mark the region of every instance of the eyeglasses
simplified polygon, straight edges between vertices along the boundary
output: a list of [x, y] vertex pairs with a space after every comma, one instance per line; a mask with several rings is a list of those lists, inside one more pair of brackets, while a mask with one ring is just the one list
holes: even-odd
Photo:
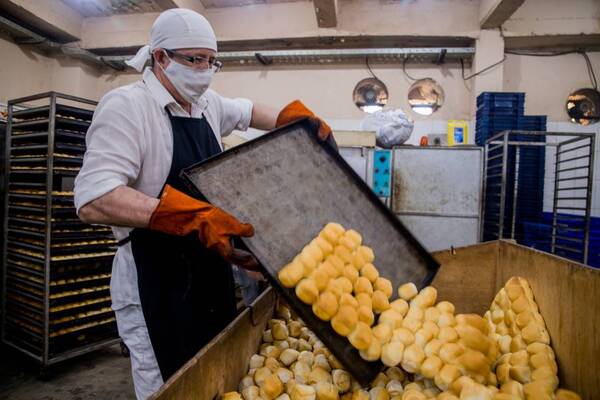
[[176, 57], [181, 59], [191, 64], [196, 68], [203, 69], [213, 69], [214, 72], [218, 72], [222, 67], [222, 62], [218, 60], [214, 57], [196, 56], [190, 56], [168, 49], [164, 49], [167, 54], [170, 58]]

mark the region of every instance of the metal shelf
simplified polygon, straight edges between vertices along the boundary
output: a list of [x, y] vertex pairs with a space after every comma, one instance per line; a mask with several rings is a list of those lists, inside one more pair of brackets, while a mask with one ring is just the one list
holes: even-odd
[[[4, 269], [3, 282], [3, 341], [46, 366], [118, 341], [114, 315], [110, 309], [109, 283], [116, 243], [109, 228], [83, 224], [76, 215], [73, 198], [72, 189], [71, 179], [78, 174], [85, 151], [85, 136], [94, 112], [88, 108], [97, 104], [88, 100], [51, 92], [9, 101], [6, 148], [4, 162], [6, 179], [3, 252]], [[46, 100], [46, 105], [23, 109], [18, 104]], [[85, 108], [59, 103], [61, 99], [86, 105]]]

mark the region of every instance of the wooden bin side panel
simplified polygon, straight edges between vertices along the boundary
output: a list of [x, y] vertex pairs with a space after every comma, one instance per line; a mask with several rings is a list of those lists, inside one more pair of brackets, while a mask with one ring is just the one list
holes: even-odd
[[599, 305], [600, 285], [600, 271], [552, 255], [509, 243], [500, 242], [499, 274], [498, 281], [500, 285], [513, 276], [521, 276], [529, 281], [541, 313], [545, 320], [558, 361], [560, 386], [576, 391], [585, 399], [594, 399], [600, 392], [600, 310]]
[[498, 242], [490, 242], [476, 245], [433, 253], [434, 258], [442, 265], [432, 284], [438, 291], [438, 301], [450, 301], [455, 305], [457, 313], [475, 313], [482, 315], [488, 310], [497, 290], [496, 283], [496, 278], [499, 249]]
[[253, 303], [253, 307], [245, 310], [195, 356], [170, 378], [151, 399], [160, 400], [178, 400], [182, 399], [191, 400], [195, 399], [202, 400], [219, 399], [224, 392], [237, 390], [240, 382], [247, 370], [250, 357], [257, 352], [259, 346], [268, 321], [273, 315], [276, 299], [274, 290], [269, 288]]

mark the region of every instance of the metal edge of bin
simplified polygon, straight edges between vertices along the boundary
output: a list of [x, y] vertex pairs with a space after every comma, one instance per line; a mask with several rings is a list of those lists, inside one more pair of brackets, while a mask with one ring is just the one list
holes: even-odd
[[[332, 143], [320, 140], [312, 122], [308, 119], [302, 119], [283, 126], [264, 135], [218, 154], [182, 170], [180, 175], [192, 192], [205, 199], [201, 190], [197, 189], [190, 176], [190, 172], [202, 165], [210, 163], [219, 158], [255, 145], [261, 142], [271, 139], [275, 136], [286, 134], [288, 129], [292, 126], [297, 125], [304, 127], [304, 131], [311, 135], [336, 163], [349, 177], [386, 218], [392, 225], [417, 252], [424, 262], [427, 272], [423, 281], [419, 283], [419, 288], [429, 285], [433, 280], [440, 266], [438, 262], [431, 256], [393, 213], [360, 177], [345, 161]], [[274, 275], [273, 277], [263, 265], [263, 268], [269, 281], [284, 297], [290, 305], [296, 305], [295, 310], [305, 322], [312, 322], [309, 326], [322, 338], [326, 338], [326, 345], [335, 350], [337, 341], [345, 344], [345, 349], [338, 348], [338, 354], [334, 354], [343, 361], [351, 374], [363, 385], [368, 385], [383, 367], [381, 361], [371, 362], [365, 361], [359, 356], [358, 351], [346, 342], [347, 339], [339, 335], [328, 325], [323, 324], [313, 313], [311, 307], [304, 304], [300, 304], [293, 289], [284, 288]], [[241, 238], [243, 242], [259, 261], [261, 261], [260, 251], [245, 239]]]

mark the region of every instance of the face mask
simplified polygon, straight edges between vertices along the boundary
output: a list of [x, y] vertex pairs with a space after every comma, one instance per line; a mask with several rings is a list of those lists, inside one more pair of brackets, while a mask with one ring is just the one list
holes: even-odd
[[203, 70], [192, 68], [178, 63], [171, 59], [169, 64], [165, 70], [159, 63], [159, 66], [181, 96], [190, 103], [198, 103], [201, 97], [208, 88], [215, 72], [210, 68]]

